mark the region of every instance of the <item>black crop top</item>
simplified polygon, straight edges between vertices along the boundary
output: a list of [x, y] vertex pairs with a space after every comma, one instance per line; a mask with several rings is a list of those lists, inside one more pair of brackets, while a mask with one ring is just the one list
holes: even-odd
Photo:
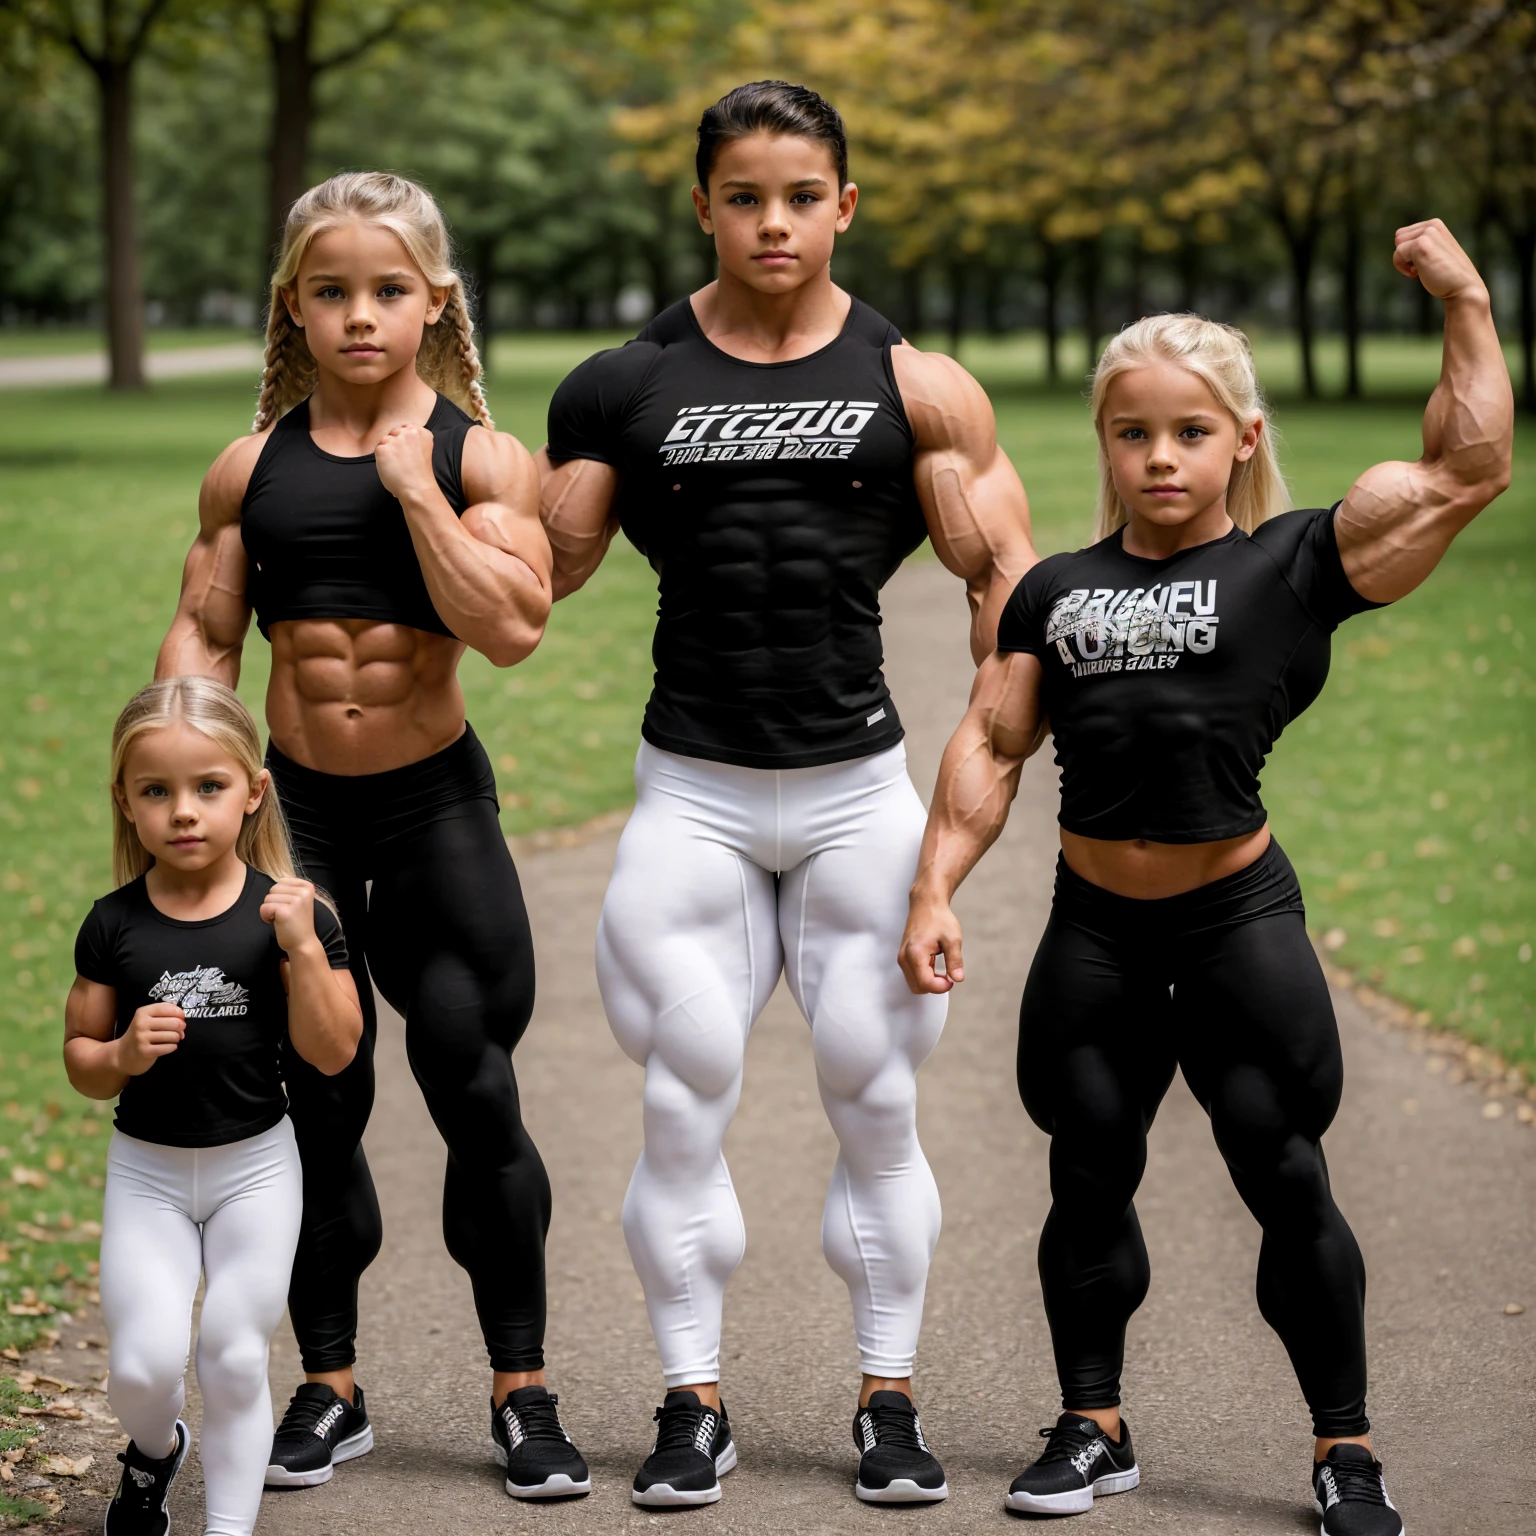
[[[260, 907], [273, 880], [249, 867], [242, 893], [232, 907], [210, 919], [184, 922], [161, 913], [150, 901], [143, 876], [94, 903], [76, 940], [75, 965], [79, 976], [116, 989], [116, 1038], [124, 1035], [137, 1009], [157, 1001], [176, 1003], [186, 1013], [186, 1033], [177, 1048], [128, 1081], [120, 1094], [114, 1123], [126, 1136], [180, 1148], [219, 1146], [257, 1135], [275, 1126], [287, 1111], [279, 1053], [287, 1031], [287, 1003], [279, 968], [283, 955], [272, 926], [260, 919]], [[339, 922], [329, 908], [316, 901], [314, 923], [333, 970], [347, 967], [347, 951]]]
[[[311, 618], [364, 618], [450, 636], [429, 595], [400, 502], [380, 483], [373, 455], [344, 458], [317, 447], [309, 431], [309, 402], [305, 399], [279, 420], [260, 453], [243, 501], [240, 527], [248, 561], [247, 596], [262, 634], [270, 638], [270, 626], [278, 621]], [[434, 437], [433, 463], [436, 480], [451, 508], [461, 516], [468, 503], [460, 480], [464, 437], [475, 422], [441, 394], [426, 425]]]
[[1096, 839], [1194, 843], [1237, 837], [1265, 824], [1257, 774], [1284, 727], [1315, 700], [1328, 674], [1331, 633], [1345, 618], [1380, 605], [1358, 596], [1344, 573], [1336, 542], [1332, 509], [1292, 511], [1266, 521], [1250, 536], [1235, 528], [1225, 536], [1157, 561], [1129, 555], [1122, 548], [1123, 529], [1088, 549], [1052, 556], [1033, 567], [1016, 587], [999, 622], [998, 650], [1033, 653], [1043, 665], [1042, 708], [1050, 717], [1062, 779], [1061, 826]]
[[768, 365], [735, 359], [708, 341], [686, 299], [663, 312], [631, 343], [588, 359], [563, 382], [549, 407], [549, 453], [554, 461], [589, 457], [620, 470], [616, 510], [625, 533], [659, 575], [660, 603], [654, 643], [655, 681], [642, 728], [646, 740], [675, 753], [762, 769], [816, 766], [880, 752], [902, 739], [902, 728], [882, 675], [879, 590], [928, 531], [913, 484], [913, 439], [889, 355], [901, 335], [888, 321], [855, 299], [840, 336], [810, 356]]

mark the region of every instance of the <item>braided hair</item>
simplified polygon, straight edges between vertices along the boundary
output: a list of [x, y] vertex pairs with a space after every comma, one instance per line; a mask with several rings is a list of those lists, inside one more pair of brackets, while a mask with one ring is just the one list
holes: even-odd
[[417, 374], [430, 386], [448, 396], [488, 428], [494, 427], [482, 384], [483, 369], [474, 341], [470, 306], [461, 277], [454, 268], [446, 223], [431, 193], [408, 179], [380, 171], [339, 173], [303, 194], [289, 210], [271, 284], [263, 371], [253, 432], [262, 432], [312, 391], [319, 373], [302, 328], [294, 324], [282, 293], [296, 282], [302, 258], [315, 236], [344, 222], [359, 220], [391, 229], [432, 288], [446, 288], [448, 297], [438, 320], [425, 329], [416, 360]]

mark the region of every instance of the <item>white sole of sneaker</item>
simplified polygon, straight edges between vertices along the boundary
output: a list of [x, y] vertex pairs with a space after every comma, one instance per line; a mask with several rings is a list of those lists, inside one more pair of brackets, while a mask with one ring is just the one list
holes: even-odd
[[[566, 1474], [555, 1474], [541, 1485], [517, 1485], [510, 1478], [505, 1481], [506, 1492], [513, 1497], [527, 1499], [560, 1498], [589, 1493], [591, 1488], [590, 1477], [578, 1483]], [[492, 1456], [499, 1466], [504, 1468], [508, 1465], [507, 1451], [493, 1438], [489, 1443]]]
[[884, 1488], [872, 1489], [856, 1482], [855, 1493], [860, 1500], [869, 1503], [893, 1503], [904, 1504], [937, 1502], [947, 1499], [949, 1491], [946, 1482], [935, 1488], [926, 1488], [909, 1479], [895, 1479]]
[[737, 1467], [738, 1457], [734, 1439], [716, 1460], [717, 1483], [709, 1490], [676, 1490], [667, 1484], [656, 1484], [644, 1491], [631, 1489], [632, 1501], [638, 1506], [659, 1508], [694, 1507], [718, 1502], [723, 1495], [717, 1479]]
[[310, 1471], [294, 1472], [275, 1463], [268, 1466], [264, 1481], [264, 1487], [297, 1489], [320, 1486], [330, 1480], [337, 1465], [370, 1453], [374, 1446], [372, 1424], [337, 1444], [332, 1453], [331, 1461], [322, 1467]]
[[1095, 1497], [1112, 1495], [1130, 1491], [1139, 1485], [1139, 1466], [1122, 1473], [1111, 1474], [1098, 1478], [1091, 1487], [1047, 1495], [1033, 1495], [1023, 1492], [1007, 1494], [1004, 1507], [1019, 1512], [1053, 1515], [1066, 1515], [1086, 1512], [1091, 1509]]
[[540, 1485], [517, 1485], [509, 1479], [504, 1483], [507, 1494], [515, 1498], [533, 1500], [571, 1497], [590, 1493], [591, 1487], [590, 1477], [578, 1482], [566, 1474], [559, 1473], [553, 1475]]
[[[1325, 1516], [1326, 1512], [1324, 1505], [1314, 1496], [1314, 1504], [1315, 1512], [1320, 1516]], [[1399, 1515], [1400, 1525], [1399, 1536], [1406, 1536], [1406, 1527]], [[1321, 1522], [1319, 1528], [1320, 1536], [1329, 1536]]]

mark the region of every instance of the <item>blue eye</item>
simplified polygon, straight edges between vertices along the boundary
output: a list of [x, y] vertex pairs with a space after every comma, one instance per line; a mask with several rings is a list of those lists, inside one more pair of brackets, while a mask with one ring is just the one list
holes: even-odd
[[199, 794], [215, 794], [221, 792], [226, 786], [218, 781], [204, 781], [199, 787]]
[[379, 290], [379, 297], [384, 298], [390, 298], [404, 295], [405, 289], [398, 285], [388, 284]]
[[1124, 440], [1139, 440], [1145, 438], [1146, 434], [1142, 428], [1126, 428], [1121, 435]]
[[343, 297], [342, 290], [336, 285], [327, 285], [316, 292], [316, 298], [336, 300]]
[[164, 797], [167, 793], [163, 786], [155, 785], [149, 785], [144, 788], [143, 792], [144, 796], [149, 798]]

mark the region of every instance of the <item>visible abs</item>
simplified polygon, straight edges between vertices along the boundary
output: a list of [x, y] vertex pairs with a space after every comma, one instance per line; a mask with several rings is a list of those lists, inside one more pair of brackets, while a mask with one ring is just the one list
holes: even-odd
[[355, 619], [287, 620], [272, 626], [272, 667], [267, 696], [267, 719], [274, 743], [294, 761], [323, 772], [346, 775], [380, 772], [426, 758], [452, 743], [463, 732], [465, 713], [455, 667], [465, 647], [457, 640], [400, 625]]

